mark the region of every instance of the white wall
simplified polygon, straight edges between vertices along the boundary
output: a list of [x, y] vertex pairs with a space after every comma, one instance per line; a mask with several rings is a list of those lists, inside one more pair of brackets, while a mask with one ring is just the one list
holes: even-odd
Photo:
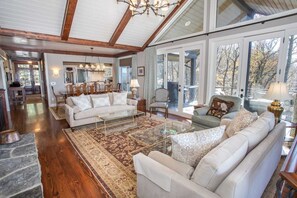
[[[144, 88], [145, 90], [144, 83], [144, 76], [137, 76], [138, 81], [140, 86], [138, 90], [139, 97], [143, 98], [144, 96]], [[144, 52], [140, 52], [138, 53], [137, 54], [137, 67], [141, 66], [145, 66], [145, 54]], [[147, 72], [146, 70], [145, 72]]]
[[[64, 69], [63, 62], [84, 62], [85, 60], [85, 56], [66, 55], [45, 53], [44, 55], [45, 61], [45, 65], [46, 77], [47, 83], [46, 81], [48, 92], [48, 96], [49, 106], [55, 106], [55, 101], [51, 88], [51, 84], [55, 84], [54, 87], [55, 91], [58, 95], [59, 91], [65, 91], [64, 80]], [[100, 61], [103, 63], [108, 63], [113, 64], [114, 62], [114, 58], [112, 58], [100, 57]], [[88, 62], [98, 62], [98, 57], [87, 57]], [[54, 69], [59, 70], [59, 76], [57, 77], [53, 76], [53, 71]]]

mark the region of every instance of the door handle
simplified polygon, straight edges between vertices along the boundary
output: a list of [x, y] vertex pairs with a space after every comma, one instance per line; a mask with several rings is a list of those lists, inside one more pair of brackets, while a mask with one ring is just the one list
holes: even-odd
[[181, 89], [179, 87], [178, 92], [181, 92]]
[[240, 98], [243, 98], [243, 94], [240, 94]]

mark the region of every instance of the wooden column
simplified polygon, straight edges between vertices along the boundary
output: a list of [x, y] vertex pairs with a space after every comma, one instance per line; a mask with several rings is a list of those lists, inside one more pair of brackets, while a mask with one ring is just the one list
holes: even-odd
[[7, 130], [9, 127], [7, 111], [6, 104], [5, 90], [4, 89], [0, 89], [0, 131]]

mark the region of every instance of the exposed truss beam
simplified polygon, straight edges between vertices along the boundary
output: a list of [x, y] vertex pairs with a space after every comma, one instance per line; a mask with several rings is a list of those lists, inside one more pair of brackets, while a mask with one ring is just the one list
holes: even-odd
[[225, 1], [219, 8], [219, 13], [220, 15], [223, 11], [224, 12], [225, 9], [229, 7], [232, 3], [232, 1]]
[[60, 50], [50, 49], [34, 48], [26, 46], [14, 46], [0, 45], [0, 48], [4, 50], [21, 51], [35, 52], [46, 53], [63, 54], [77, 55], [88, 56], [92, 56], [109, 57], [115, 57], [115, 55], [114, 54], [110, 54], [94, 53], [84, 52], [70, 51]]
[[127, 52], [123, 52], [121, 53], [115, 54], [115, 57], [121, 57], [130, 55], [135, 54], [136, 54], [136, 52], [130, 51], [125, 51]]
[[245, 12], [246, 12], [248, 16], [250, 16], [254, 14], [254, 10], [247, 4], [243, 1], [245, 0], [231, 0], [232, 2]]
[[161, 24], [149, 38], [142, 47], [142, 51], [150, 44], [157, 35], [170, 20], [171, 19], [173, 18], [176, 13], [181, 9], [179, 8], [182, 8], [188, 0], [181, 0], [180, 4], [175, 7], [172, 11], [165, 19]]
[[61, 31], [61, 39], [67, 41], [69, 37], [70, 32], [73, 20], [76, 8], [77, 2], [79, 1], [75, 0], [67, 0], [65, 11], [63, 23]]
[[121, 20], [113, 34], [109, 42], [110, 45], [113, 46], [114, 46], [116, 42], [122, 33], [132, 16], [132, 13], [130, 9], [128, 7], [127, 9]]
[[83, 45], [96, 47], [103, 47], [107, 48], [120, 49], [137, 52], [142, 50], [142, 48], [137, 46], [124, 45], [118, 44], [113, 45], [115, 46], [110, 46], [108, 42], [97, 41], [89, 40], [74, 38], [69, 38], [67, 41], [61, 40], [60, 36], [45, 34], [31, 32], [16, 30], [1, 28], [0, 29], [0, 35], [9, 36], [16, 36], [23, 37], [29, 39], [34, 39], [39, 40], [56, 42], [72, 44]]

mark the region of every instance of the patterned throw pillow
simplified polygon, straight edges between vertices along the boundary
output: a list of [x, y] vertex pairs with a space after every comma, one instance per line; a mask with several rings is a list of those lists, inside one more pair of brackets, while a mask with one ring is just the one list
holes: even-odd
[[99, 107], [110, 106], [110, 102], [108, 94], [106, 97], [95, 97], [93, 98], [92, 96], [93, 107], [95, 108]]
[[257, 120], [258, 116], [256, 112], [253, 113], [243, 108], [237, 113], [237, 114], [232, 121], [231, 121], [226, 130], [226, 134], [230, 137], [232, 136], [243, 129], [247, 127], [256, 120]]
[[208, 109], [207, 115], [211, 115], [220, 118], [229, 112], [229, 111], [234, 105], [234, 103], [230, 101], [225, 101], [218, 98], [214, 98], [211, 105], [209, 111]]
[[115, 93], [114, 91], [113, 96], [113, 105], [123, 105], [127, 104], [127, 92], [119, 93]]
[[86, 96], [83, 94], [78, 97], [71, 97], [72, 100], [75, 105], [78, 106], [81, 111], [82, 111], [92, 108], [92, 106], [90, 100], [89, 101], [88, 96]]
[[223, 125], [218, 127], [194, 132], [175, 135], [171, 135], [172, 147], [172, 157], [178, 161], [185, 163], [193, 167], [196, 167], [200, 160], [211, 150], [224, 140], [223, 134], [226, 126]]

